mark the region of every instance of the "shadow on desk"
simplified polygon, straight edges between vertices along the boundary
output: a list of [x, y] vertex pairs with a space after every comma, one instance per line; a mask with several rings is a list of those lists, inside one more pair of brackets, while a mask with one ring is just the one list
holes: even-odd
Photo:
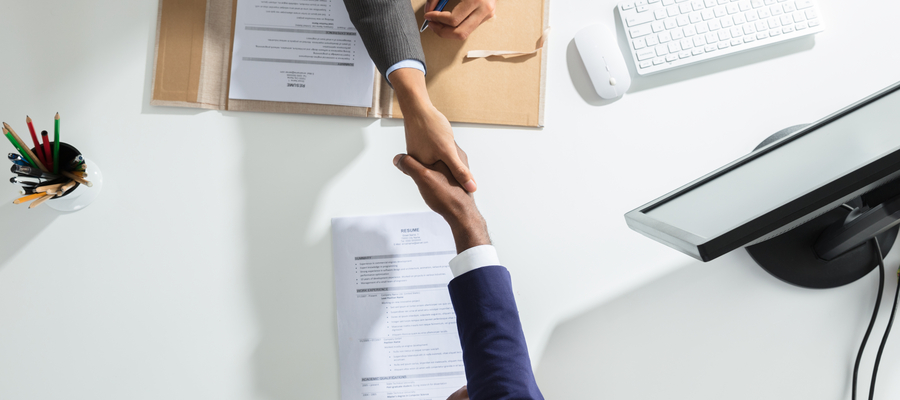
[[[535, 375], [547, 399], [728, 399], [732, 400], [785, 399], [849, 399], [852, 365], [874, 303], [878, 280], [875, 272], [846, 287], [826, 290], [801, 289], [777, 280], [755, 265], [745, 251], [739, 250], [708, 263], [692, 263], [623, 296], [594, 308], [560, 324], [552, 334]], [[878, 376], [895, 376], [900, 369], [900, 351], [887, 351]], [[893, 398], [889, 392], [900, 387], [884, 378], [879, 389], [884, 398]], [[890, 293], [896, 285], [893, 271], [889, 271], [885, 292]], [[865, 370], [871, 370], [872, 363], [864, 360]]]
[[[24, 247], [42, 232], [61, 214], [57, 210], [50, 209], [45, 205], [35, 209], [28, 209], [28, 204], [14, 205], [11, 201], [0, 205], [0, 220], [4, 229], [0, 229], [0, 270]], [[47, 254], [34, 254], [35, 260]]]
[[[306, 233], [321, 193], [331, 180], [358, 156], [364, 148], [363, 128], [374, 121], [369, 119], [273, 114], [224, 112], [224, 116], [237, 118], [243, 135], [244, 149], [241, 180], [247, 190], [243, 199], [247, 281], [259, 339], [251, 358], [254, 386], [259, 398], [281, 400], [337, 398], [339, 390], [337, 356], [335, 303], [330, 236], [309, 239]], [[330, 351], [334, 356], [322, 357], [321, 353]]]

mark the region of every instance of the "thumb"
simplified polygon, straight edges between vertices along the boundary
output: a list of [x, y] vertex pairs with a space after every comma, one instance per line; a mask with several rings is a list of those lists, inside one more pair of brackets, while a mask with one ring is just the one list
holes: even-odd
[[393, 162], [398, 169], [405, 174], [413, 178], [414, 181], [418, 181], [426, 168], [413, 157], [409, 156], [406, 154], [399, 154], [394, 157]]
[[471, 193], [477, 191], [477, 184], [475, 183], [473, 175], [467, 166], [461, 160], [458, 155], [457, 155], [449, 160], [445, 160], [445, 164], [447, 164], [453, 176], [467, 192]]

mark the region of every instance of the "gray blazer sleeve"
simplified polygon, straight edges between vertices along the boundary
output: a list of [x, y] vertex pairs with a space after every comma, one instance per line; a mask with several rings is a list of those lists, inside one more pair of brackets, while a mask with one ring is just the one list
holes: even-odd
[[343, 0], [349, 13], [351, 20], [358, 31], [371, 58], [382, 75], [385, 75], [387, 69], [396, 63], [408, 59], [414, 59], [424, 63], [425, 59], [421, 43], [414, 11], [409, 0]]

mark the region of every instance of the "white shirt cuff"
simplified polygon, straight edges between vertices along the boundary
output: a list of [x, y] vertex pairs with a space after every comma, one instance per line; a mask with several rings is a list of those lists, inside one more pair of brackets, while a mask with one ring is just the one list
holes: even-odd
[[411, 68], [419, 70], [424, 74], [426, 74], [425, 65], [421, 61], [413, 59], [406, 59], [398, 62], [387, 69], [386, 73], [386, 77], [389, 83], [390, 83], [389, 77], [391, 73], [398, 69], [405, 68]]
[[495, 248], [491, 245], [481, 245], [467, 249], [449, 261], [449, 266], [455, 278], [465, 273], [485, 266], [500, 265], [498, 256]]

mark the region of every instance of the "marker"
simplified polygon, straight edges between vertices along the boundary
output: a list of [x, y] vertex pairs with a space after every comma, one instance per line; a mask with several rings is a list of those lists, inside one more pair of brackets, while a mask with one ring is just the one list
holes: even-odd
[[14, 153], [10, 153], [9, 152], [8, 157], [11, 162], [16, 165], [27, 166], [32, 166], [27, 161], [18, 154]]
[[59, 156], [60, 134], [60, 118], [59, 113], [56, 113], [55, 118], [55, 138], [52, 161], [53, 165], [53, 172], [58, 175], [59, 172]]
[[27, 186], [34, 187], [32, 186], [36, 186], [40, 183], [38, 182], [28, 180], [24, 180], [27, 178], [21, 177], [11, 177], [10, 179], [10, 183], [15, 184], [17, 184], [24, 187]]
[[[439, 4], [437, 6], [433, 11], [439, 11], [437, 12], [443, 11], [445, 7], [448, 2], [448, 0], [441, 0]], [[426, 20], [425, 20], [420, 30], [420, 33], [424, 32], [424, 31], [427, 27], [430, 21]]]
[[37, 136], [33, 123], [32, 119], [28, 116], [26, 116], [26, 123], [29, 129], [34, 145], [36, 152], [37, 157], [46, 165], [47, 160], [40, 146], [40, 143]]
[[28, 187], [26, 188], [20, 189], [19, 193], [21, 194], [19, 195], [30, 195], [35, 194], [35, 189], [32, 187]]
[[51, 156], [52, 152], [51, 151], [48, 132], [45, 129], [41, 134], [43, 142], [43, 151], [46, 157], [48, 163], [47, 164], [48, 168], [53, 168], [52, 158]]
[[37, 168], [25, 166], [12, 165], [10, 171], [16, 174], [21, 175], [38, 178], [49, 179], [54, 179], [58, 176], [52, 174], [46, 173], [39, 170]]

